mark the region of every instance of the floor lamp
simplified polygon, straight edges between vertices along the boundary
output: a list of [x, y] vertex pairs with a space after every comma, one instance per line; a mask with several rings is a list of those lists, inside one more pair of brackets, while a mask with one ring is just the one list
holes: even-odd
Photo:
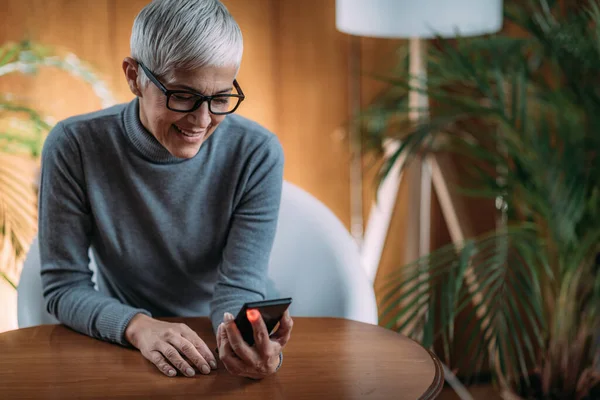
[[[383, 38], [409, 38], [409, 75], [419, 80], [421, 88], [426, 86], [426, 39], [439, 35], [443, 37], [471, 36], [497, 32], [502, 28], [503, 7], [502, 0], [336, 0], [336, 26], [339, 31], [356, 36]], [[431, 187], [436, 191], [453, 241], [457, 242], [463, 240], [466, 232], [461, 227], [455, 202], [449, 191], [438, 160], [432, 157], [414, 163], [403, 173], [411, 175], [411, 182], [418, 183], [419, 187], [410, 189], [409, 220], [406, 225], [410, 228], [406, 245], [406, 262], [412, 261], [430, 251], [430, 223]], [[387, 235], [402, 175], [399, 170], [403, 160], [399, 160], [377, 192], [378, 203], [372, 206], [361, 243], [361, 249], [363, 265], [370, 279], [374, 282]], [[426, 95], [413, 91], [409, 95], [410, 119], [415, 120], [428, 118], [428, 99]], [[386, 153], [393, 152], [398, 145], [394, 140], [385, 144]], [[352, 176], [356, 176], [357, 165], [352, 165]], [[360, 195], [354, 189], [353, 196]], [[353, 164], [361, 161], [355, 158]]]

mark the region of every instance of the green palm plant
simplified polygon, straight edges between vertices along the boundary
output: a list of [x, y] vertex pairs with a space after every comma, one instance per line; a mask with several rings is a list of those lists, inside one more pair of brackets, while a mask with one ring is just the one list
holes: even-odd
[[[39, 155], [44, 135], [49, 131], [50, 126], [38, 112], [17, 102], [12, 95], [4, 93], [0, 95], [0, 277], [16, 288], [20, 265], [36, 232], [37, 224], [37, 205], [35, 187], [35, 174], [37, 170], [36, 157]], [[29, 64], [45, 56], [42, 48], [34, 49], [27, 43], [9, 43], [0, 47], [0, 76], [19, 70], [15, 66]]]
[[[29, 99], [21, 98], [9, 93], [0, 93], [0, 278], [16, 288], [22, 262], [37, 231], [37, 178], [39, 166], [39, 159], [44, 140], [52, 125], [50, 120], [34, 109], [26, 105]], [[0, 47], [0, 77], [14, 73], [34, 74], [41, 67], [50, 67], [66, 71], [90, 84], [105, 106], [112, 105], [114, 101], [109, 91], [90, 69], [70, 53], [59, 57], [53, 49], [26, 41], [18, 43], [6, 43]]]
[[[380, 299], [381, 319], [390, 328], [417, 336], [426, 347], [437, 346], [448, 363], [459, 355], [467, 357], [475, 374], [487, 366], [503, 387], [525, 398], [548, 399], [589, 399], [600, 394], [600, 163], [600, 8], [596, 0], [573, 6], [542, 0], [527, 5], [505, 4], [505, 18], [524, 32], [519, 38], [501, 33], [491, 36], [454, 40], [436, 39], [429, 54], [427, 88], [408, 76], [381, 77], [391, 86], [360, 117], [365, 140], [374, 151], [381, 151], [385, 139], [392, 138], [401, 142], [397, 152], [385, 158], [380, 178], [384, 178], [401, 154], [407, 155], [407, 165], [418, 156], [434, 156], [438, 153], [458, 155], [465, 167], [465, 183], [458, 189], [464, 194], [496, 201], [503, 223], [487, 234], [444, 246], [388, 276]], [[415, 123], [408, 119], [408, 90], [422, 91], [432, 100], [431, 118]], [[456, 349], [458, 338], [465, 342], [460, 350]]]

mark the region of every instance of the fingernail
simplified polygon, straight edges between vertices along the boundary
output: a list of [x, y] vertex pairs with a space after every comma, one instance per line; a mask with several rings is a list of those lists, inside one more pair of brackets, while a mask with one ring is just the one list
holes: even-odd
[[171, 369], [171, 370], [168, 371], [168, 375], [171, 376], [175, 376], [176, 374], [176, 372], [175, 371]]
[[210, 361], [209, 363], [212, 369], [217, 369], [217, 365], [215, 361]]
[[186, 370], [186, 374], [191, 377], [195, 375], [195, 371], [191, 368], [187, 368]]
[[224, 321], [227, 322], [232, 321], [234, 318], [232, 314], [227, 312], [224, 315]]
[[254, 309], [251, 309], [246, 311], [247, 319], [251, 322], [257, 322], [260, 317], [260, 313], [258, 310]]
[[206, 375], [210, 373], [210, 369], [207, 365], [203, 365], [201, 368], [201, 372]]

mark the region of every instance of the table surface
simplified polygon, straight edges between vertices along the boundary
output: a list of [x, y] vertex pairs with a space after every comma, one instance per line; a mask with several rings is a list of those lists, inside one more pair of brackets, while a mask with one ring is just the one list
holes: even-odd
[[[295, 317], [292, 338], [284, 350], [284, 364], [278, 372], [260, 381], [255, 381], [230, 375], [220, 362], [217, 370], [208, 375], [166, 377], [161, 373], [136, 350], [100, 341], [75, 332], [62, 325], [45, 325], [0, 333], [0, 398], [12, 399], [23, 398], [58, 399], [77, 398], [161, 398], [272, 399], [434, 399], [441, 391], [444, 380], [440, 362], [436, 357], [412, 340], [379, 326], [335, 318], [309, 318]], [[205, 318], [164, 318], [168, 321], [186, 323], [204, 339], [211, 349], [215, 349], [215, 341], [209, 320]]]

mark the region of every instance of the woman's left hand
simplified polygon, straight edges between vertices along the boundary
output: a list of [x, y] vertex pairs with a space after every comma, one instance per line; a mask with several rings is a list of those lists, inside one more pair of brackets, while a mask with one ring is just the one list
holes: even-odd
[[275, 372], [280, 362], [280, 354], [290, 338], [293, 321], [287, 310], [281, 319], [278, 330], [270, 338], [260, 313], [256, 313], [258, 317], [251, 322], [253, 328], [255, 345], [249, 346], [242, 337], [234, 321], [233, 314], [225, 313], [224, 322], [219, 325], [217, 333], [217, 344], [220, 358], [226, 368], [231, 374], [256, 379], [261, 379]]

